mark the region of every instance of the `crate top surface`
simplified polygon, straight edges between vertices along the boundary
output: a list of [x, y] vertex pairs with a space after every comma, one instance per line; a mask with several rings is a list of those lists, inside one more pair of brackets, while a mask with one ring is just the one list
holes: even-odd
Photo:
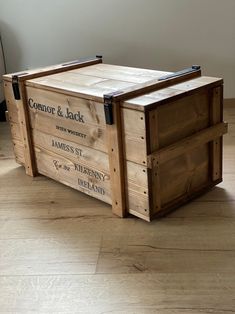
[[[103, 102], [103, 95], [109, 93], [119, 91], [124, 91], [137, 85], [146, 84], [153, 80], [172, 73], [171, 72], [160, 71], [107, 64], [101, 63], [96, 64], [76, 69], [68, 70], [60, 73], [47, 75], [36, 78], [31, 78], [26, 81], [26, 86], [44, 89], [87, 99], [99, 102]], [[218, 78], [201, 76], [178, 84], [136, 97], [122, 103], [122, 107], [131, 108], [143, 111], [151, 109], [158, 104], [162, 104], [176, 99], [184, 94], [190, 94], [201, 88], [221, 84], [223, 80]], [[26, 75], [33, 77], [34, 73], [37, 73], [46, 69], [53, 69], [53, 67], [44, 68], [35, 70], [28, 70]], [[4, 75], [4, 79], [10, 81], [13, 75], [17, 75], [18, 73]]]

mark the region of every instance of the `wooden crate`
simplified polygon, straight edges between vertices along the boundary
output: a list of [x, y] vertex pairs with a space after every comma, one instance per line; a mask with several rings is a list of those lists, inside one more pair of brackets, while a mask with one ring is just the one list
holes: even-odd
[[30, 70], [24, 73], [15, 73], [4, 76], [4, 85], [16, 161], [24, 166], [28, 175], [42, 174], [112, 205], [113, 212], [121, 217], [125, 217], [129, 213], [148, 221], [164, 214], [202, 193], [222, 181], [222, 137], [227, 131], [227, 124], [223, 122], [223, 79], [201, 76], [200, 67], [196, 66], [174, 73], [102, 64], [102, 58], [97, 57], [92, 59], [80, 60], [36, 70]]

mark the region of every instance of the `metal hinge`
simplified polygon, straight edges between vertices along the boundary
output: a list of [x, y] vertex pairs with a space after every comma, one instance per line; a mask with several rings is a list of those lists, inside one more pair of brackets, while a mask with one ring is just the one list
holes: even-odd
[[17, 75], [13, 75], [15, 76], [12, 76], [12, 84], [13, 92], [15, 100], [19, 100], [21, 99], [20, 95], [19, 84], [18, 76]]
[[15, 100], [19, 100], [21, 99], [19, 85], [19, 77], [20, 77], [24, 76], [28, 74], [28, 72], [21, 72], [16, 75], [13, 75], [12, 78], [12, 84], [13, 92]]

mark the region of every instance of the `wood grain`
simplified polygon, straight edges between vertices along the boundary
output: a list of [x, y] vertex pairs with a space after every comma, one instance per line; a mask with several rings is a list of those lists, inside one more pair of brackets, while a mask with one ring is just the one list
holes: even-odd
[[136, 218], [120, 219], [112, 215], [110, 206], [47, 178], [41, 176], [34, 178], [25, 175], [24, 169], [15, 163], [10, 138], [10, 130], [6, 123], [0, 123], [0, 283], [0, 298], [1, 312], [27, 314], [35, 312], [48, 313], [83, 313], [164, 314], [234, 313], [235, 275], [234, 271], [235, 255], [235, 194], [234, 190], [235, 180], [235, 105], [225, 108], [225, 118], [229, 123], [229, 133], [224, 140], [224, 182], [201, 197], [177, 210], [163, 219], [154, 221], [150, 224]]
[[[210, 151], [211, 157], [211, 177], [212, 181], [215, 181], [219, 179], [222, 179], [222, 167], [223, 145], [223, 138], [221, 137], [217, 137], [210, 145], [212, 146], [210, 147], [211, 153]], [[213, 88], [211, 95], [210, 116], [210, 123], [211, 125], [215, 125], [215, 124], [223, 121], [223, 88], [219, 87], [218, 87], [214, 89]]]
[[[208, 164], [211, 164], [215, 184], [221, 181], [222, 142], [218, 145], [217, 139], [227, 132], [227, 125], [217, 118], [217, 107], [222, 108], [222, 93], [216, 94], [211, 91], [222, 90], [221, 79], [202, 77], [200, 69], [180, 76], [158, 81], [164, 74], [160, 71], [156, 71], [100, 64], [101, 60], [96, 59], [79, 64], [78, 62], [28, 72], [20, 75], [19, 80], [21, 98], [18, 102], [13, 98], [9, 75], [5, 77], [6, 90], [9, 106], [9, 116], [16, 115], [10, 122], [16, 160], [26, 168], [26, 173], [34, 175], [38, 172], [100, 199], [110, 204], [112, 199], [112, 209], [118, 216], [123, 217], [129, 212], [148, 221], [167, 204], [175, 205], [176, 201], [199, 190], [200, 186], [203, 191], [207, 182], [211, 186], [210, 182], [206, 180]], [[115, 91], [112, 95], [114, 124], [106, 125], [103, 104], [103, 95]], [[196, 148], [204, 146], [205, 150], [209, 141], [214, 141], [210, 155], [200, 163], [193, 163], [192, 150], [198, 156]], [[140, 102], [140, 107], [136, 111], [136, 104], [132, 107], [125, 107], [125, 101], [143, 95], [151, 100], [147, 106]], [[176, 171], [183, 175], [179, 177], [170, 175]], [[139, 182], [142, 172], [143, 182]]]
[[114, 103], [112, 108], [113, 112], [114, 123], [111, 125], [106, 124], [107, 144], [109, 161], [110, 173], [111, 186], [112, 194], [112, 211], [120, 217], [124, 217], [127, 215], [126, 200], [125, 178], [126, 176], [125, 172], [123, 148], [123, 144], [122, 139], [123, 139], [122, 130], [123, 129], [122, 124], [121, 116], [120, 103]]
[[27, 71], [8, 74], [7, 74], [3, 76], [4, 80], [11, 82], [13, 74], [14, 75], [19, 75], [21, 76], [20, 80], [23, 81], [37, 78], [43, 76], [49, 75], [57, 73], [61, 73], [65, 71], [71, 70], [83, 67], [92, 66], [92, 65], [102, 63], [102, 59], [100, 58], [92, 58], [89, 60], [76, 60], [55, 65], [40, 68], [27, 70]]
[[[159, 83], [157, 79], [171, 72], [167, 72], [118, 66], [100, 63], [93, 65], [72, 70], [65, 73], [53, 74], [46, 76], [27, 80], [27, 86], [38, 88], [59, 93], [69, 93], [69, 95], [97, 102], [102, 102], [104, 94], [118, 91], [127, 91], [131, 99], [122, 102], [121, 107], [134, 109], [142, 111], [149, 110], [159, 101], [159, 105], [170, 98], [174, 100], [186, 92], [190, 94], [197, 92], [207, 84], [208, 88], [216, 87], [222, 83], [221, 79], [206, 77], [188, 77], [187, 82], [182, 83], [181, 77], [174, 81], [176, 85], [169, 87], [168, 81]], [[142, 96], [136, 94], [136, 89], [138, 89], [142, 86], [147, 95]], [[154, 91], [155, 86], [162, 88], [158, 91]], [[164, 92], [161, 90], [164, 86]], [[153, 87], [148, 88], [149, 85]]]

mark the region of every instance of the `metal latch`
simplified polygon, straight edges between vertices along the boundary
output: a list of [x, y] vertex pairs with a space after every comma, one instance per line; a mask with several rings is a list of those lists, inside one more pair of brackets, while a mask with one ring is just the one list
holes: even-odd
[[15, 100], [19, 100], [21, 99], [20, 95], [19, 84], [18, 76], [17, 75], [13, 75], [15, 76], [12, 76], [12, 84], [13, 92]]
[[106, 124], [111, 125], [113, 124], [113, 103], [112, 105], [113, 96], [108, 94], [106, 95], [104, 95], [104, 109]]

